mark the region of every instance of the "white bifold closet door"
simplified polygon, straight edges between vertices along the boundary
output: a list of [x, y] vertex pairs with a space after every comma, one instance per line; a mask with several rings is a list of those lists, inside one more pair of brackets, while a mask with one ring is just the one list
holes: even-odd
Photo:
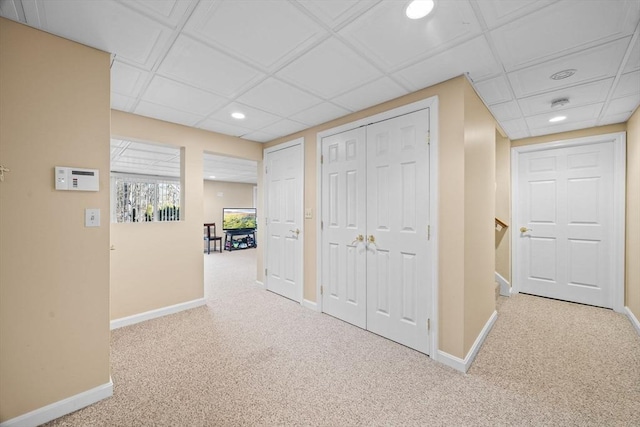
[[428, 234], [429, 214], [429, 149], [428, 142], [429, 120], [428, 110], [422, 110], [324, 138], [322, 142], [323, 161], [322, 170], [322, 257], [322, 306], [324, 312], [425, 353], [429, 353], [428, 325], [429, 299], [429, 256]]

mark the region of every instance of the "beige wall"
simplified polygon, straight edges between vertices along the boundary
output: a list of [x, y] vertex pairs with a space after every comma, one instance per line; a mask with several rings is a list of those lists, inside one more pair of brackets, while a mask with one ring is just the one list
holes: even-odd
[[[471, 331], [480, 330], [489, 317], [479, 320], [493, 311], [493, 302], [489, 302], [493, 291], [491, 287], [486, 285], [488, 270], [491, 275], [490, 281], [492, 285], [494, 268], [493, 247], [494, 182], [493, 173], [494, 136], [495, 125], [483, 104], [479, 103], [475, 93], [471, 94], [469, 82], [462, 76], [434, 86], [277, 140], [267, 143], [268, 147], [300, 137], [305, 140], [305, 207], [313, 210], [314, 218], [305, 220], [304, 262], [305, 266], [304, 299], [317, 302], [316, 287], [317, 237], [316, 222], [318, 213], [317, 198], [317, 133], [344, 124], [433, 96], [438, 96], [439, 100], [439, 222], [439, 339], [439, 349], [462, 359], [465, 355], [465, 327]], [[478, 172], [477, 178], [490, 181], [481, 183], [483, 195], [487, 189], [491, 189], [489, 207], [483, 215], [490, 211], [491, 221], [480, 220], [475, 226], [484, 231], [478, 231], [477, 236], [483, 236], [485, 242], [475, 242], [475, 236], [466, 241], [464, 232], [465, 208], [475, 208], [476, 201], [465, 203], [465, 149], [470, 154], [474, 150], [490, 162], [491, 173], [485, 174], [472, 167], [469, 172]], [[465, 276], [465, 251], [465, 245], [472, 247], [483, 247], [484, 252], [489, 253], [481, 272]], [[490, 292], [471, 309], [472, 313], [465, 322], [465, 291], [483, 293]], [[464, 127], [465, 114], [474, 115], [474, 123]], [[472, 100], [473, 105], [465, 109], [465, 96]], [[489, 127], [487, 119], [491, 121], [491, 134], [485, 142]], [[465, 135], [469, 143], [465, 145]]]
[[219, 236], [222, 232], [222, 208], [247, 207], [253, 207], [253, 192], [254, 184], [238, 183], [204, 180], [204, 222], [215, 222]]
[[625, 304], [632, 312], [636, 318], [640, 320], [640, 110], [638, 108], [627, 123], [627, 197], [626, 240], [626, 293]]
[[[185, 214], [178, 223], [111, 224], [111, 243], [115, 249], [111, 253], [111, 320], [202, 298], [204, 293], [202, 224], [207, 220], [204, 213], [203, 156], [205, 152], [259, 161], [259, 168], [262, 163], [262, 144], [113, 110], [111, 114], [113, 136], [144, 141], [170, 144], [182, 147], [184, 204], [180, 211]], [[258, 280], [261, 279], [262, 266], [261, 245], [258, 249]]]
[[495, 253], [494, 249], [495, 229], [495, 171], [496, 123], [470, 84], [465, 79], [464, 154], [464, 226], [463, 230], [465, 243], [464, 258], [464, 355], [469, 351], [483, 328], [495, 309]]
[[[0, 162], [10, 170], [0, 184], [0, 365], [0, 423], [109, 382], [109, 153], [110, 55], [1, 18], [0, 19]], [[72, 166], [98, 169], [100, 173], [100, 192], [58, 191], [54, 189], [54, 166]], [[84, 228], [84, 208], [99, 208], [102, 215], [100, 228]]]
[[510, 143], [509, 139], [503, 136], [496, 130], [496, 183], [495, 188], [496, 196], [495, 215], [509, 226], [495, 231], [495, 250], [496, 262], [495, 271], [499, 274], [507, 281], [511, 284], [511, 237], [510, 232], [513, 226], [511, 219], [511, 208]]

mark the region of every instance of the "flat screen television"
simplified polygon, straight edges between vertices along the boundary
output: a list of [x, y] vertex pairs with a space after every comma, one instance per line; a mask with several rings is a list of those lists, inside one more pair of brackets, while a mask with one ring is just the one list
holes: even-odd
[[257, 227], [257, 215], [256, 208], [223, 208], [223, 230], [255, 230]]

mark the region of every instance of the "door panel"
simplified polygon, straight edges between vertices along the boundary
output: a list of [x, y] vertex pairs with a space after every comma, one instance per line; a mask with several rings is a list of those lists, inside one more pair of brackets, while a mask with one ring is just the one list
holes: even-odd
[[613, 303], [611, 296], [610, 248], [613, 229], [613, 143], [600, 143], [590, 145], [553, 149], [536, 152], [522, 153], [519, 158], [519, 216], [517, 226], [529, 229], [519, 234], [519, 282], [521, 292], [611, 308]]
[[[367, 234], [376, 240], [367, 245], [367, 292], [369, 300], [367, 315], [367, 329], [378, 334], [428, 354], [429, 346], [427, 325], [428, 311], [428, 242], [427, 229], [429, 222], [429, 151], [427, 140], [429, 125], [428, 110], [423, 110], [367, 126], [367, 141], [376, 141], [367, 156], [368, 175], [374, 177], [367, 185]], [[381, 257], [385, 260], [384, 267], [385, 274], [380, 274]], [[380, 301], [385, 301], [385, 311], [379, 310]]]
[[366, 172], [365, 165], [365, 133], [363, 128], [324, 138], [322, 144], [323, 163], [322, 168], [322, 284], [323, 288], [322, 303], [323, 311], [362, 328], [366, 328], [366, 297], [365, 242], [356, 240], [358, 236], [366, 234], [365, 197]]
[[302, 227], [302, 185], [303, 179], [301, 162], [302, 144], [296, 144], [283, 149], [266, 153], [265, 160], [267, 171], [265, 178], [266, 184], [266, 197], [268, 209], [266, 216], [267, 220], [266, 235], [267, 240], [266, 261], [267, 273], [265, 279], [265, 284], [267, 289], [298, 302], [302, 301], [302, 252], [300, 231]]

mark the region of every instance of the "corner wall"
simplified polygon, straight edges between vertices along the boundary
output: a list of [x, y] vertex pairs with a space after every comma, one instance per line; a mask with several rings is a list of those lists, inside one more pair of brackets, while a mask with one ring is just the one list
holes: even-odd
[[640, 107], [632, 115], [627, 124], [627, 200], [626, 223], [626, 291], [625, 304], [631, 311], [636, 319], [640, 320]]
[[[110, 392], [109, 339], [109, 217], [110, 55], [0, 17], [0, 162], [9, 169], [0, 185], [0, 377], [0, 422], [7, 421], [103, 385]], [[100, 174], [99, 192], [55, 191], [54, 186], [54, 166], [70, 166], [98, 169]], [[83, 225], [85, 208], [101, 209], [101, 227], [87, 228]]]
[[[184, 197], [183, 216], [179, 222], [169, 222], [122, 224], [111, 224], [111, 244], [115, 250], [111, 251], [111, 320], [118, 319], [173, 305], [198, 300], [204, 297], [204, 272], [202, 231], [205, 220], [204, 211], [203, 158], [205, 152], [258, 161], [258, 168], [262, 167], [262, 144], [119, 111], [111, 110], [112, 135], [128, 139], [169, 144], [182, 147], [183, 178], [182, 189]], [[258, 245], [257, 279], [262, 280], [262, 247]]]

